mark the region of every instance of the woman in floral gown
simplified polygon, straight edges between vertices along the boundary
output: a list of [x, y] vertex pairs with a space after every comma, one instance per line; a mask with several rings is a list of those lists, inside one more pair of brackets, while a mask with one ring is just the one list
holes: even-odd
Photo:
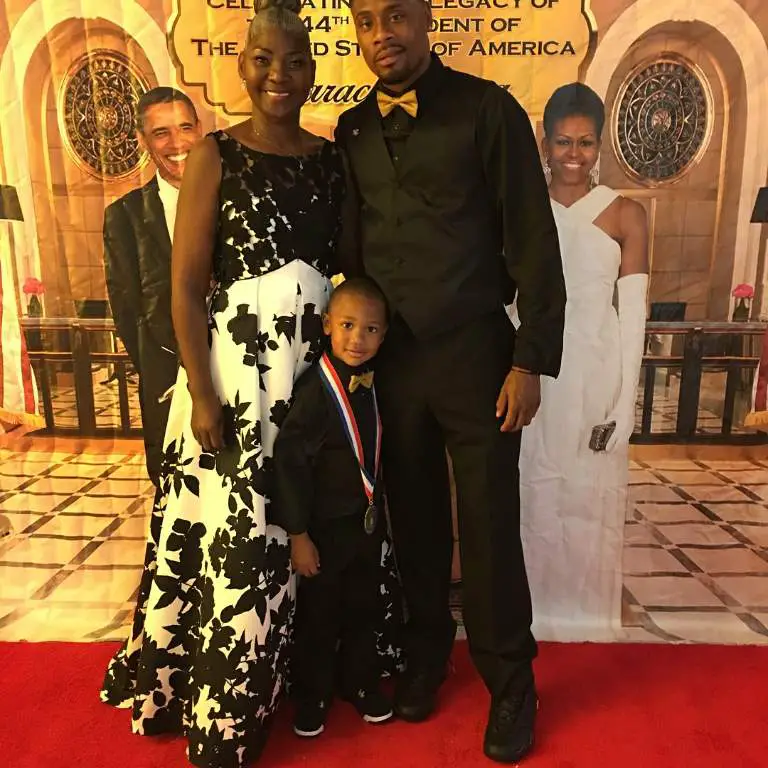
[[[268, 501], [269, 465], [274, 440], [289, 403], [294, 381], [319, 354], [322, 335], [321, 314], [329, 295], [332, 257], [336, 246], [344, 171], [335, 146], [299, 128], [299, 113], [314, 79], [308, 32], [298, 16], [299, 0], [272, 0], [257, 7], [239, 63], [240, 76], [253, 104], [251, 119], [209, 135], [190, 152], [180, 195], [173, 251], [173, 315], [182, 365], [176, 385], [165, 439], [163, 470], [151, 521], [151, 531], [131, 636], [109, 665], [101, 696], [106, 703], [132, 709], [133, 731], [142, 734], [184, 732], [191, 763], [208, 768], [242, 767], [259, 755], [285, 677], [294, 587], [285, 532], [269, 523]], [[212, 271], [218, 284], [208, 307], [205, 299]]]

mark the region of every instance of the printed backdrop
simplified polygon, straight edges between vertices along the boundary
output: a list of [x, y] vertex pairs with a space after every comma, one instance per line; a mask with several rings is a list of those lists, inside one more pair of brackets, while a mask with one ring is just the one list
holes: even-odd
[[[452, 66], [494, 80], [508, 88], [533, 115], [541, 116], [545, 101], [557, 85], [578, 79], [579, 70], [586, 62], [596, 24], [584, 0], [434, 0], [433, 50]], [[171, 24], [171, 45], [178, 62], [178, 77], [187, 87], [198, 89], [204, 99], [221, 115], [228, 116], [249, 113], [247, 98], [233, 74], [233, 62], [241, 48], [253, 4], [247, 0], [179, 0]], [[359, 52], [347, 0], [306, 0], [303, 15], [312, 38], [313, 51], [318, 65], [316, 83], [306, 113], [306, 122], [328, 129], [335, 125], [339, 112], [364, 98], [373, 80]]]
[[[98, 638], [123, 636], [138, 582], [152, 492], [143, 467], [136, 379], [112, 330], [104, 276], [103, 218], [105, 206], [148, 181], [156, 171], [135, 138], [134, 110], [139, 94], [156, 85], [174, 85], [192, 98], [206, 131], [240, 120], [249, 110], [235, 67], [252, 10], [251, 0], [5, 0], [0, 8], [0, 228], [2, 319], [1, 429], [11, 429], [0, 446], [0, 532], [12, 531], [0, 541], [0, 639]], [[768, 184], [768, 2], [755, 0], [433, 0], [433, 49], [450, 66], [493, 79], [520, 99], [539, 138], [544, 104], [556, 86], [580, 79], [604, 98], [608, 117], [599, 167], [601, 181], [644, 205], [651, 234], [650, 316], [702, 321], [765, 320], [766, 229], [753, 214], [758, 190]], [[616, 638], [764, 642], [768, 636], [768, 467], [759, 450], [743, 456], [701, 455], [657, 447], [634, 452], [625, 529], [621, 617], [616, 615]], [[304, 0], [303, 16], [311, 32], [318, 77], [302, 119], [308, 128], [329, 137], [340, 112], [364, 98], [373, 81], [357, 49], [347, 0]], [[679, 377], [661, 368], [654, 380], [654, 430], [675, 432]], [[725, 373], [714, 369], [702, 376], [699, 429], [720, 429], [725, 395]], [[752, 376], [746, 374], [734, 391], [737, 430], [751, 406]], [[673, 339], [651, 335], [648, 350], [655, 355], [679, 354]], [[18, 439], [21, 429], [37, 427], [44, 418], [51, 434]], [[759, 350], [759, 326], [751, 326], [749, 348]], [[583, 590], [596, 586], [573, 576]]]

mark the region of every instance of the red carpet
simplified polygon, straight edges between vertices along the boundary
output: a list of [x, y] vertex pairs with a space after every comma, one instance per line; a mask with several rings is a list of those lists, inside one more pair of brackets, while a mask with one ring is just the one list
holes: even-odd
[[[752, 647], [641, 645], [543, 645], [536, 667], [541, 700], [537, 748], [523, 765], [527, 768], [763, 768], [768, 764], [768, 648]], [[186, 764], [183, 739], [150, 739], [131, 735], [128, 712], [115, 710], [98, 702], [98, 685], [115, 644], [40, 644], [0, 644], [0, 764], [13, 768], [182, 768]], [[483, 757], [480, 748], [488, 701], [483, 687], [471, 667], [464, 643], [455, 650], [456, 670], [442, 690], [440, 714], [426, 724], [412, 725], [399, 722], [377, 727], [363, 724], [348, 704], [335, 705], [325, 734], [314, 742], [299, 741], [292, 735], [286, 706], [258, 768], [470, 768], [495, 765]]]

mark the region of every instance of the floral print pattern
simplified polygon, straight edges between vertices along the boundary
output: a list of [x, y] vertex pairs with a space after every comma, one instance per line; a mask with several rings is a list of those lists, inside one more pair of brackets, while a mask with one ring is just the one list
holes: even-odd
[[190, 431], [191, 401], [183, 368], [174, 391], [165, 439], [162, 472], [151, 519], [150, 532], [131, 636], [109, 664], [101, 694], [103, 702], [131, 709], [134, 732], [149, 735], [181, 731], [187, 736], [189, 761], [204, 768], [239, 768], [258, 757], [286, 677], [295, 589], [285, 531], [269, 523], [270, 462], [274, 440], [289, 403], [295, 379], [318, 357], [322, 342], [321, 314], [331, 289], [328, 279], [338, 228], [343, 179], [338, 151], [328, 143], [314, 156], [298, 158], [263, 155], [240, 144], [223, 132], [214, 133], [222, 159], [220, 223], [214, 264], [218, 285], [210, 304], [209, 337], [212, 380], [223, 405], [226, 447], [215, 454], [202, 451]]

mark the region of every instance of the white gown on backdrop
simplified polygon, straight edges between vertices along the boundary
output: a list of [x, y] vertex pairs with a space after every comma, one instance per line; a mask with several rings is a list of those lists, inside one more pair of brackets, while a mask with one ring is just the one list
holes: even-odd
[[567, 298], [561, 375], [555, 380], [542, 376], [542, 405], [533, 422], [523, 431], [520, 464], [522, 536], [533, 601], [534, 631], [540, 640], [568, 641], [617, 639], [621, 632], [622, 547], [628, 480], [628, 454], [626, 445], [609, 454], [593, 452], [588, 446], [592, 427], [605, 422], [617, 399], [621, 384], [621, 351], [618, 317], [612, 301], [621, 259], [620, 245], [592, 222], [619, 196], [617, 192], [600, 185], [569, 207], [551, 201], [560, 239]]

